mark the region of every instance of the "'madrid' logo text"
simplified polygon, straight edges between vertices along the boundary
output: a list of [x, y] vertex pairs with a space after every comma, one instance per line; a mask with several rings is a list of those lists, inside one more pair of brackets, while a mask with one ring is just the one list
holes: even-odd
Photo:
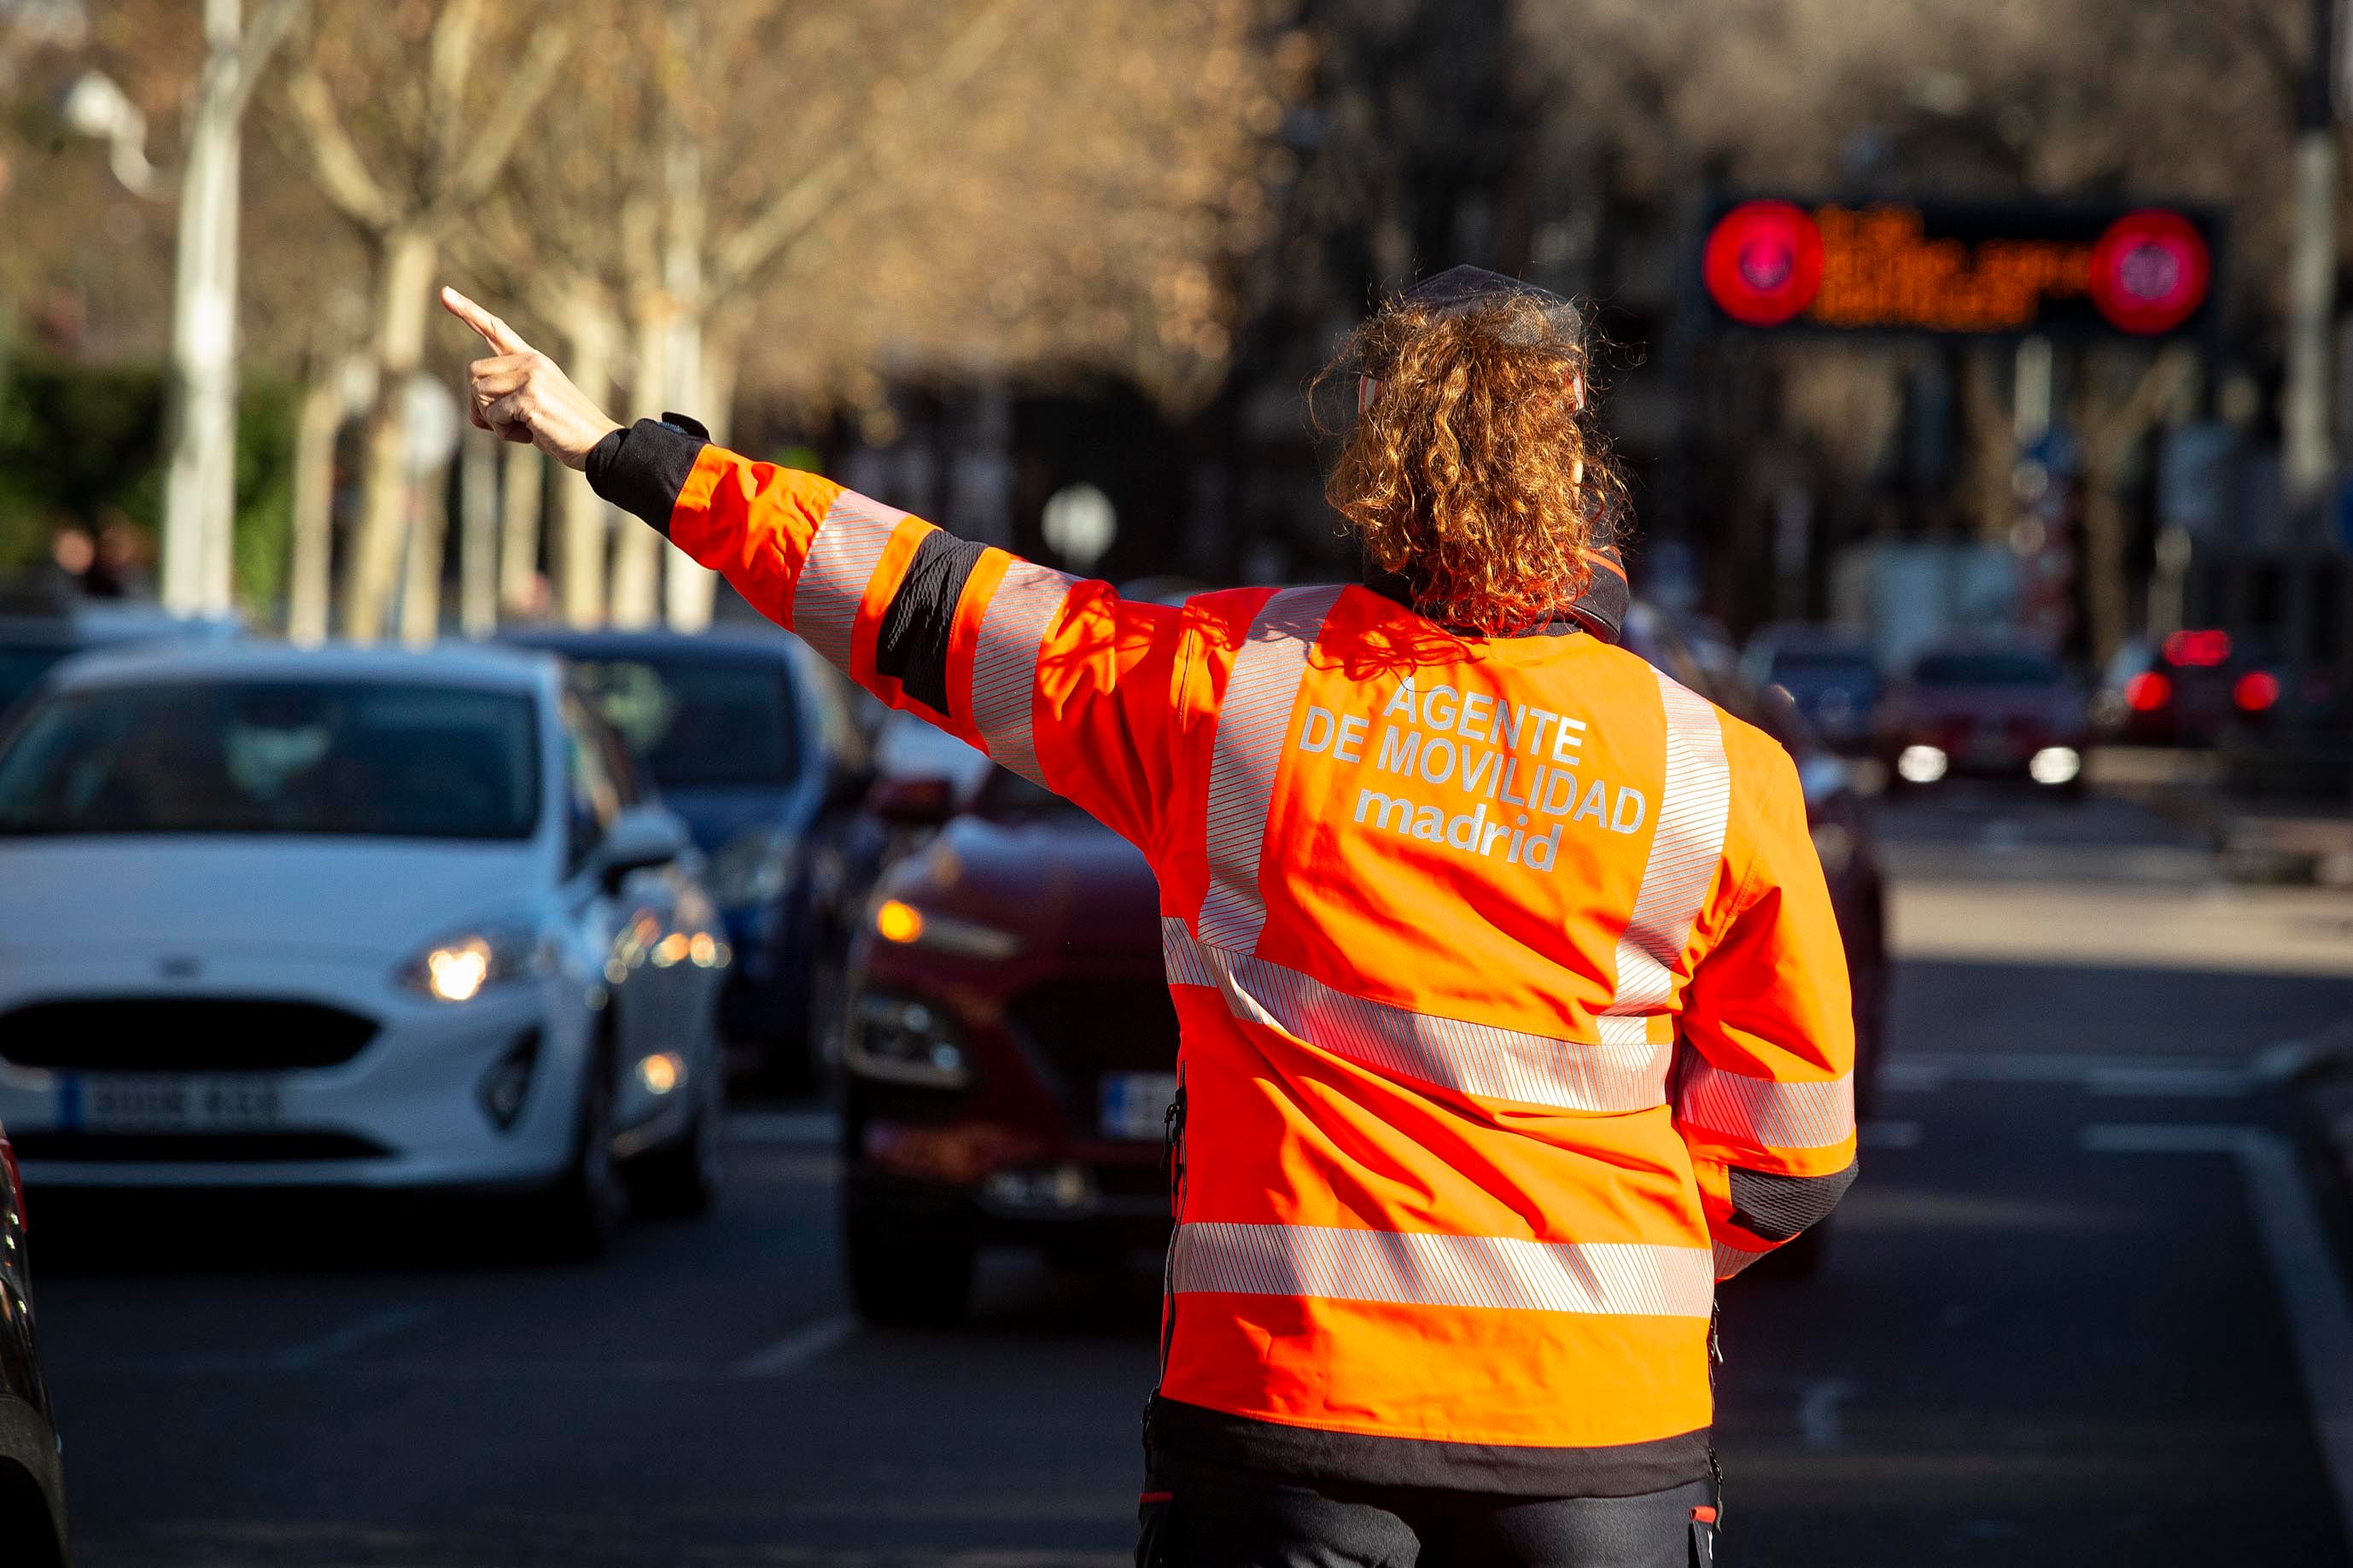
[[[1586, 776], [1581, 768], [1588, 726], [1583, 720], [1526, 704], [1506, 706], [1488, 693], [1458, 691], [1451, 684], [1435, 684], [1423, 692], [1409, 676], [1373, 718], [1310, 705], [1294, 742], [1300, 752], [1363, 765], [1376, 718], [1380, 731], [1371, 752], [1371, 767], [1398, 780], [1357, 790], [1354, 822], [1482, 858], [1495, 857], [1541, 874], [1552, 874], [1564, 830], [1637, 834], [1648, 819], [1649, 803], [1641, 790]], [[1421, 798], [1432, 789], [1445, 791], [1436, 804]], [[1537, 819], [1556, 818], [1547, 828]]]

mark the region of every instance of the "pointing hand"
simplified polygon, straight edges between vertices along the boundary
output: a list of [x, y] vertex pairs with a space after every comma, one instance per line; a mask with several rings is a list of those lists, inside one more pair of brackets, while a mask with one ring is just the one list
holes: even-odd
[[512, 327], [456, 289], [444, 287], [439, 297], [445, 308], [484, 339], [492, 355], [470, 363], [468, 405], [472, 423], [510, 441], [533, 444], [574, 469], [584, 468], [589, 453], [606, 435], [620, 426], [586, 396], [551, 359], [531, 347]]

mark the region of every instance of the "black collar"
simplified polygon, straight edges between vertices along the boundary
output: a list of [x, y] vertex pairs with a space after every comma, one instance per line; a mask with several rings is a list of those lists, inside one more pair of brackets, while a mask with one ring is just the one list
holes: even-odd
[[[1505, 635], [1513, 637], [1591, 635], [1613, 646], [1620, 640], [1630, 597], [1620, 552], [1612, 546], [1590, 552], [1592, 580], [1587, 591], [1551, 619]], [[1362, 584], [1368, 590], [1427, 617], [1455, 636], [1472, 637], [1490, 635], [1470, 628], [1451, 626], [1422, 610], [1416, 602], [1410, 579], [1402, 573], [1374, 571], [1367, 563]]]

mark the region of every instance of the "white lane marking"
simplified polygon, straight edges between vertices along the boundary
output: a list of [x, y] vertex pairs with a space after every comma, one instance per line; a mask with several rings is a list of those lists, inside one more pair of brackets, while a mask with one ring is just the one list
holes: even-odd
[[1797, 1418], [1803, 1445], [1810, 1449], [1838, 1448], [1843, 1443], [1838, 1405], [1855, 1391], [1855, 1384], [1844, 1379], [1820, 1379], [1809, 1382], [1804, 1387], [1798, 1405]]
[[2101, 1095], [2178, 1098], [2232, 1098], [2248, 1093], [2254, 1075], [2248, 1064], [2235, 1058], [2210, 1057], [2114, 1056], [2059, 1053], [1915, 1053], [1892, 1058], [1882, 1066], [1880, 1086], [1899, 1092], [1937, 1092], [1955, 1083], [2071, 1086]]
[[728, 1116], [727, 1135], [734, 1142], [797, 1145], [823, 1145], [832, 1143], [839, 1130], [837, 1119], [830, 1111], [736, 1111]]
[[847, 1341], [855, 1332], [856, 1323], [848, 1317], [833, 1317], [814, 1322], [734, 1363], [729, 1370], [731, 1376], [741, 1378], [774, 1378], [786, 1376], [823, 1357]]
[[2080, 1143], [2089, 1152], [2241, 1154], [2248, 1139], [2271, 1136], [2260, 1129], [2249, 1126], [2177, 1123], [2090, 1124], [2081, 1131]]
[[315, 1340], [279, 1352], [270, 1360], [282, 1370], [305, 1370], [375, 1340], [387, 1337], [434, 1316], [437, 1309], [422, 1303], [385, 1309], [355, 1320]]
[[722, 1376], [722, 1370], [708, 1363], [676, 1362], [554, 1361], [395, 1359], [337, 1362], [322, 1366], [290, 1366], [275, 1355], [195, 1354], [181, 1356], [113, 1358], [73, 1365], [75, 1376], [143, 1380], [220, 1376], [248, 1380], [259, 1374], [302, 1374], [311, 1371], [338, 1379], [362, 1378], [399, 1383], [443, 1382], [709, 1382]]
[[2241, 1098], [2251, 1092], [2250, 1072], [2241, 1068], [2126, 1067], [2094, 1069], [2085, 1076], [2083, 1086], [2091, 1094], [2114, 1097], [2211, 1099]]
[[1923, 1136], [1922, 1124], [1915, 1121], [1888, 1120], [1874, 1119], [1862, 1123], [1858, 1130], [1858, 1140], [1860, 1147], [1876, 1149], [1913, 1149], [1920, 1146]]
[[2353, 1019], [2327, 1026], [2310, 1036], [2279, 1042], [2256, 1052], [2250, 1061], [2253, 1076], [2267, 1083], [2280, 1083], [2297, 1079], [2332, 1061], [2353, 1059]]
[[2231, 1154], [2244, 1173], [2250, 1202], [2286, 1315], [2315, 1429], [2348, 1539], [2353, 1539], [2353, 1312], [2335, 1255], [2288, 1139], [2259, 1127], [2220, 1125], [2095, 1124], [2083, 1129], [2082, 1147], [2094, 1152]]

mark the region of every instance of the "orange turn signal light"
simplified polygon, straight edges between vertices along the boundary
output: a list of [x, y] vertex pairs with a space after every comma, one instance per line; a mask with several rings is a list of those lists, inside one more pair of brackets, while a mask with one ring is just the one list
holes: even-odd
[[902, 900], [888, 900], [878, 906], [873, 917], [876, 932], [886, 941], [901, 944], [913, 943], [922, 936], [924, 923], [921, 911]]

